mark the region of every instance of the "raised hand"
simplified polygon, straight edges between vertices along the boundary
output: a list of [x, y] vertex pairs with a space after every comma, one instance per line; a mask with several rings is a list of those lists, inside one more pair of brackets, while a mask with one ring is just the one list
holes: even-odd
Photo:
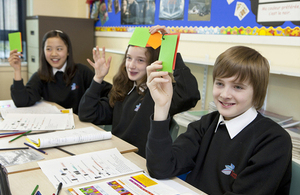
[[152, 35], [153, 34], [157, 32], [161, 32], [161, 34], [166, 34], [170, 33], [169, 29], [164, 26], [157, 25], [155, 26], [150, 27], [149, 31]]
[[107, 75], [109, 70], [112, 57], [110, 56], [106, 61], [105, 54], [105, 47], [103, 47], [102, 56], [99, 50], [99, 47], [97, 46], [95, 51], [93, 48], [93, 58], [94, 62], [93, 62], [89, 59], [87, 59], [88, 63], [95, 69], [95, 73], [94, 80], [99, 83], [102, 83], [103, 80], [106, 75]]
[[8, 59], [8, 61], [11, 67], [13, 67], [14, 71], [14, 80], [20, 80], [22, 79], [21, 74], [21, 59], [20, 57], [24, 56], [16, 51], [18, 50], [16, 49], [11, 51], [10, 50], [10, 55]]
[[155, 103], [154, 112], [154, 120], [163, 120], [167, 119], [172, 98], [173, 94], [173, 91], [172, 80], [168, 73], [168, 72], [157, 71], [157, 70], [162, 68], [162, 63], [161, 61], [157, 61], [148, 66], [147, 67], [147, 85], [150, 91], [152, 98], [153, 99]]

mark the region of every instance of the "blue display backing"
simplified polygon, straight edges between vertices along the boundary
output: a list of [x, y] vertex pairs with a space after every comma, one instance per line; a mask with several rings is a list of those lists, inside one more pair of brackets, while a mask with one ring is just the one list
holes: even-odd
[[[211, 17], [210, 21], [188, 21], [188, 10], [189, 0], [185, 1], [184, 14], [184, 20], [159, 20], [159, 8], [160, 0], [156, 0], [155, 3], [156, 8], [155, 13], [155, 25], [161, 25], [173, 27], [217, 27], [228, 27], [228, 26], [232, 27], [236, 26], [237, 27], [252, 27], [250, 28], [257, 27], [264, 27], [257, 23], [255, 14], [252, 13], [251, 8], [251, 0], [238, 0], [238, 1], [246, 4], [250, 12], [248, 14], [244, 19], [240, 21], [238, 17], [234, 15], [237, 0], [234, 1], [228, 6], [227, 0], [212, 0], [211, 9]], [[112, 27], [110, 26], [117, 27], [124, 26], [126, 27], [131, 26], [129, 27], [146, 26], [152, 26], [150, 25], [121, 25], [121, 12], [115, 13], [114, 6], [112, 6], [112, 12], [108, 12], [109, 20], [102, 26]], [[289, 21], [285, 21], [280, 27], [284, 28], [288, 27], [293, 28], [298, 26]], [[101, 23], [99, 20], [95, 23], [95, 27], [101, 27]], [[107, 5], [107, 0], [105, 2]], [[121, 7], [121, 0], [120, 5]]]

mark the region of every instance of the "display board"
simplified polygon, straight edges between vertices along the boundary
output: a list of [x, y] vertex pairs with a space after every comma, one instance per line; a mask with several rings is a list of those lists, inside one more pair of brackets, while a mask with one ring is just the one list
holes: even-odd
[[109, 31], [132, 32], [135, 27], [149, 27], [153, 25], [163, 25], [168, 27], [173, 32], [207, 34], [262, 35], [275, 36], [295, 36], [300, 37], [300, 0], [186, 0], [114, 0], [91, 0], [86, 2], [90, 4], [91, 12], [90, 17], [95, 19], [95, 31]]

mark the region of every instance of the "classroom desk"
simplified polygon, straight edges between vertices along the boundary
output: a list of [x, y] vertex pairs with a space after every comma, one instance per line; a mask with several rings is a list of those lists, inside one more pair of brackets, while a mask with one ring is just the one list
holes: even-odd
[[[75, 145], [61, 146], [59, 147], [70, 152], [74, 154], [80, 154], [98, 151], [107, 149], [116, 148], [122, 153], [133, 152], [137, 152], [138, 148], [117, 137], [113, 135], [112, 134], [112, 139], [108, 140], [104, 140], [96, 142], [85, 143], [81, 144], [82, 146], [83, 147], [78, 147], [78, 145]], [[75, 129], [76, 128], [82, 128], [90, 126], [92, 126], [97, 129], [104, 131], [104, 130], [97, 126], [91, 123], [83, 122], [79, 120], [78, 116], [74, 114]]]
[[[48, 179], [41, 169], [37, 169], [35, 170], [30, 170], [28, 171], [11, 174], [8, 175], [9, 183], [10, 183], [11, 193], [16, 195], [21, 194], [31, 194], [36, 185], [39, 185], [39, 191], [44, 195], [48, 195], [54, 193], [55, 193], [56, 189]], [[129, 152], [131, 153], [127, 153], [123, 154], [123, 156], [131, 161], [144, 170], [148, 170], [146, 168], [146, 160], [140, 156], [133, 152]], [[205, 195], [205, 193], [204, 193], [192, 186], [187, 183], [176, 177], [175, 177], [171, 179], [188, 188], [197, 194], [201, 195]], [[92, 182], [78, 185], [80, 186], [98, 183], [106, 180], [100, 180]], [[68, 195], [67, 191], [66, 193], [67, 188], [62, 188], [60, 195]], [[72, 186], [75, 187], [77, 186]]]
[[[78, 144], [66, 146], [61, 146], [59, 147], [74, 154], [80, 154], [113, 148], [117, 148], [121, 153], [134, 152], [138, 151], [138, 148], [117, 137], [113, 135], [112, 139]], [[5, 148], [26, 147], [23, 142], [26, 142], [26, 135], [10, 143], [8, 142], [16, 136], [12, 136], [10, 137], [0, 138], [0, 148]], [[28, 163], [6, 167], [9, 174], [28, 170], [39, 169], [37, 161]], [[46, 160], [64, 157], [70, 156], [70, 155], [55, 148], [45, 148], [44, 151], [48, 153], [48, 155], [39, 152], [37, 152], [44, 156]], [[94, 124], [85, 122], [81, 122], [76, 114], [74, 114], [74, 118], [75, 128], [81, 128], [91, 126], [102, 131], [105, 131]], [[62, 107], [54, 103], [49, 103], [56, 106], [60, 109], [62, 109]], [[11, 150], [1, 150], [0, 153], [7, 152]], [[0, 131], [0, 133], [2, 132], [4, 131]]]

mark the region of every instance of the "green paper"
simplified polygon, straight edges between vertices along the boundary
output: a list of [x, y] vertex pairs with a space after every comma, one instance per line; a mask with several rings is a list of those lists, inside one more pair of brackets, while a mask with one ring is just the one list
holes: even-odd
[[19, 51], [17, 52], [22, 52], [22, 45], [21, 34], [20, 32], [16, 32], [14, 33], [10, 33], [8, 34], [10, 49], [10, 51], [17, 49]]
[[144, 28], [136, 27], [134, 31], [128, 44], [131, 45], [142, 47], [146, 47], [146, 45], [150, 36], [150, 33], [148, 28]]
[[163, 36], [164, 40], [162, 40], [161, 48], [158, 61], [162, 61], [163, 69], [162, 67], [161, 71], [166, 71], [172, 73], [173, 71], [172, 66], [173, 68], [173, 64], [175, 53], [177, 42], [177, 35], [167, 35]]

